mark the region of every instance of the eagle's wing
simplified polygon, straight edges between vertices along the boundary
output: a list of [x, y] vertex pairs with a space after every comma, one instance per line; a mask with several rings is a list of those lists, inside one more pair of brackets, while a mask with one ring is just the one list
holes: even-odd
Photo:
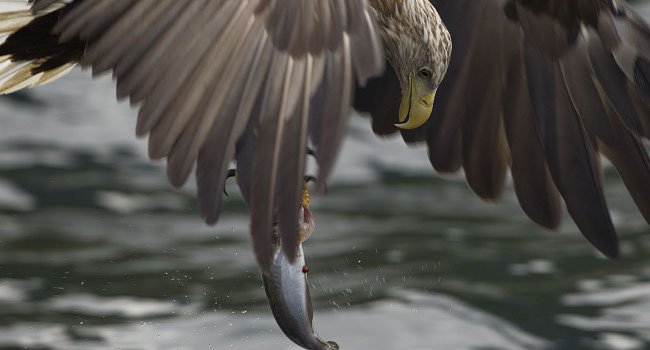
[[[631, 9], [607, 0], [553, 1], [459, 0], [433, 2], [451, 33], [454, 48], [448, 73], [439, 89], [432, 117], [422, 130], [402, 132], [406, 142], [427, 141], [431, 163], [439, 172], [454, 172], [462, 168], [470, 186], [481, 198], [497, 201], [502, 191], [507, 169], [511, 170], [515, 188], [521, 207], [532, 220], [548, 228], [556, 228], [560, 222], [562, 200], [581, 231], [591, 243], [607, 256], [615, 257], [618, 253], [618, 243], [602, 190], [599, 151], [615, 165], [644, 218], [650, 223], [650, 163], [641, 139], [650, 137], [650, 30]], [[381, 134], [394, 133], [399, 100], [399, 88], [394, 72], [388, 67], [385, 74], [357, 92], [356, 107], [372, 114], [374, 131]], [[377, 108], [369, 101], [378, 95], [385, 105]], [[520, 4], [533, 4], [533, 9]]]
[[227, 167], [234, 157], [238, 164], [238, 180], [251, 209], [251, 227], [256, 256], [265, 271], [271, 260], [271, 231], [276, 217], [283, 233], [283, 248], [293, 252], [297, 246], [298, 213], [308, 137], [316, 150], [321, 177], [328, 175], [337, 152], [349, 112], [355, 79], [360, 82], [383, 70], [381, 46], [365, 0], [327, 0], [321, 1], [279, 0], [119, 0], [32, 0], [34, 13], [42, 16], [9, 38], [0, 50], [11, 52], [11, 44], [26, 49], [18, 59], [29, 60], [30, 51], [25, 42], [38, 39], [46, 42], [34, 42], [34, 48], [51, 51], [37, 54], [29, 69], [47, 71], [72, 58], [59, 55], [75, 53], [82, 66], [91, 67], [94, 74], [112, 71], [117, 83], [117, 95], [139, 106], [137, 135], [149, 135], [149, 153], [152, 158], [168, 158], [168, 178], [174, 186], [182, 186], [195, 166], [200, 210], [207, 222], [214, 223], [219, 216]]

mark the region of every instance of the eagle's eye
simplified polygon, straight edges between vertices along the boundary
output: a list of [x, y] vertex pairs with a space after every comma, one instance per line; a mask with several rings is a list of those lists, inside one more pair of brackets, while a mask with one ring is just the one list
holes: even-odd
[[423, 79], [430, 80], [432, 77], [432, 73], [431, 69], [427, 68], [420, 68], [418, 71], [418, 76]]

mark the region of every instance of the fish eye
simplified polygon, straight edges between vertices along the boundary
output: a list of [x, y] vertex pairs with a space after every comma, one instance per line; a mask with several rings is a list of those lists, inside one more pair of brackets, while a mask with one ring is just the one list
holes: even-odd
[[427, 79], [427, 80], [431, 79], [433, 75], [431, 69], [427, 68], [420, 68], [418, 71], [418, 76], [423, 79]]

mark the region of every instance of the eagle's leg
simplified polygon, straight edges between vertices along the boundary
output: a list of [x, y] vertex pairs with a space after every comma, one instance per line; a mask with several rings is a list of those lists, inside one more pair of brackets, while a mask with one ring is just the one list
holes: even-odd
[[[230, 179], [229, 178], [233, 177], [237, 178], [237, 174], [236, 169], [230, 169], [227, 171], [227, 175], [226, 180]], [[313, 182], [317, 182], [317, 178], [313, 176], [309, 175], [305, 175], [304, 179], [305, 183]], [[306, 150], [306, 154], [310, 156], [315, 157], [316, 154], [314, 150], [307, 146]], [[225, 185], [223, 191], [226, 196], [229, 196], [226, 190]], [[326, 187], [325, 190], [326, 192]]]

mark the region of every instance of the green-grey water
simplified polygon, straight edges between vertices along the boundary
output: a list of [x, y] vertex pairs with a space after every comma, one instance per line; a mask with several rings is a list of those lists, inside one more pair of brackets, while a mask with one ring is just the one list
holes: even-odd
[[[126, 105], [113, 102], [114, 89], [108, 78], [93, 84], [85, 73], [76, 73], [48, 87], [0, 99], [0, 335], [0, 349], [297, 349], [283, 337], [272, 318], [250, 248], [247, 211], [231, 183], [224, 213], [217, 227], [204, 226], [197, 214], [192, 183], [180, 190], [171, 189], [165, 178], [164, 165], [148, 162], [145, 141], [133, 139], [134, 112]], [[317, 229], [305, 246], [310, 267], [309, 278], [316, 311], [315, 328], [324, 338], [337, 340], [344, 349], [614, 349], [619, 350], [650, 349], [650, 229], [639, 214], [614, 169], [606, 167], [607, 198], [621, 239], [622, 257], [619, 262], [604, 259], [588, 245], [567, 217], [559, 232], [547, 232], [532, 224], [518, 207], [510, 184], [498, 205], [486, 204], [475, 198], [460, 177], [444, 178], [433, 175], [422, 148], [409, 149], [397, 139], [379, 140], [370, 133], [367, 119], [353, 118], [348, 139], [326, 195], [312, 200]]]

